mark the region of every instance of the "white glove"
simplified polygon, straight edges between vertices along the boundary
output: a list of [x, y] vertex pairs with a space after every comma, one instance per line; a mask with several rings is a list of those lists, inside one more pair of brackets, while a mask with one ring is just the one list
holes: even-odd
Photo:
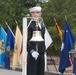
[[35, 58], [36, 61], [39, 55], [39, 53], [35, 51], [34, 50], [31, 54], [33, 58]]

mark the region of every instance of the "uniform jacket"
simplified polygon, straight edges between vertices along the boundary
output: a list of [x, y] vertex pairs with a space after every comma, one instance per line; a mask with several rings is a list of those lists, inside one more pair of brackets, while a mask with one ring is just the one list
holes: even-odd
[[[28, 42], [27, 46], [27, 50], [30, 54], [31, 50], [35, 50], [36, 52], [36, 44], [38, 44], [38, 53], [43, 53], [41, 54], [45, 53], [45, 41], [37, 43], [33, 42], [30, 42], [31, 37], [32, 39], [33, 31], [36, 31], [36, 22], [34, 21], [32, 21], [29, 26], [28, 29], [28, 40], [27, 44]], [[38, 31], [41, 31], [42, 38], [44, 39], [45, 29], [44, 23], [43, 25], [41, 22], [41, 30], [38, 26]]]

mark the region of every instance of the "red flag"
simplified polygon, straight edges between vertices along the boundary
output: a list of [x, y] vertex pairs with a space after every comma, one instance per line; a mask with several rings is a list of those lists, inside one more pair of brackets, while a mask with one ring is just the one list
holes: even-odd
[[62, 33], [59, 26], [58, 25], [57, 21], [56, 23], [55, 23], [58, 34], [61, 40], [62, 40]]

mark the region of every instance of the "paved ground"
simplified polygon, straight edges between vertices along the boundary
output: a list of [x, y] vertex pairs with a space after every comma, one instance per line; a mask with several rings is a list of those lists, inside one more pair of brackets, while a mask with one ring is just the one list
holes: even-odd
[[[20, 69], [14, 70], [16, 71], [12, 70], [8, 70], [4, 68], [0, 67], [0, 75], [22, 75], [22, 71]], [[46, 72], [45, 75], [63, 75], [58, 72], [56, 70], [54, 66], [55, 65], [50, 65], [49, 67], [48, 65], [49, 71]], [[67, 72], [64, 73], [64, 75], [75, 75], [73, 73], [69, 72], [68, 71], [70, 69], [71, 70], [73, 68], [70, 68], [68, 69]], [[58, 67], [58, 65], [55, 66]]]
[[[56, 58], [52, 57], [55, 61], [55, 66], [52, 61], [50, 62], [51, 64], [46, 67], [48, 67], [48, 71], [44, 74], [46, 75], [62, 75], [56, 70], [58, 70], [59, 58], [54, 57]], [[22, 75], [22, 71], [18, 69], [14, 71], [12, 70], [8, 70], [4, 68], [0, 67], [0, 75]], [[64, 75], [74, 75], [72, 72], [73, 67], [72, 66], [68, 68], [67, 69]]]
[[9, 70], [1, 68], [0, 69], [0, 75], [22, 75], [22, 72], [21, 71], [17, 71]]
[[[48, 61], [52, 64], [48, 65], [47, 64], [48, 69], [48, 73], [49, 72], [60, 74], [58, 71], [59, 65], [59, 59], [61, 58], [53, 56], [51, 58], [55, 61]], [[70, 67], [66, 68], [66, 70], [64, 74], [67, 75], [74, 75], [73, 72], [73, 65]], [[50, 59], [50, 57], [47, 58]]]
[[[16, 71], [4, 69], [5, 68], [0, 68], [0, 75], [22, 75], [22, 72], [21, 71], [17, 71], [16, 69]], [[59, 73], [54, 71], [53, 72], [49, 71], [51, 72], [46, 72], [45, 75], [62, 75], [62, 74]], [[72, 75], [74, 74], [70, 74], [67, 73], [65, 74], [64, 75]]]

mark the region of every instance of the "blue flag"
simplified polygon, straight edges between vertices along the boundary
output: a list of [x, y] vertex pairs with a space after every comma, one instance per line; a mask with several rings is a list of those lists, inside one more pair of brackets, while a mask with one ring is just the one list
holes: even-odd
[[7, 37], [7, 45], [6, 49], [5, 62], [5, 68], [10, 69], [10, 51], [13, 50], [14, 50], [14, 45], [15, 39], [14, 35], [9, 26], [8, 25]]
[[71, 32], [69, 27], [67, 21], [66, 22], [64, 32], [62, 44], [60, 56], [60, 60], [59, 67], [59, 72], [61, 72], [63, 74], [66, 68], [70, 66], [69, 53], [69, 52], [71, 49], [74, 43], [74, 39]]
[[4, 62], [5, 56], [5, 51], [6, 47], [7, 35], [5, 31], [1, 25], [0, 28], [0, 65], [5, 66], [5, 60]]

